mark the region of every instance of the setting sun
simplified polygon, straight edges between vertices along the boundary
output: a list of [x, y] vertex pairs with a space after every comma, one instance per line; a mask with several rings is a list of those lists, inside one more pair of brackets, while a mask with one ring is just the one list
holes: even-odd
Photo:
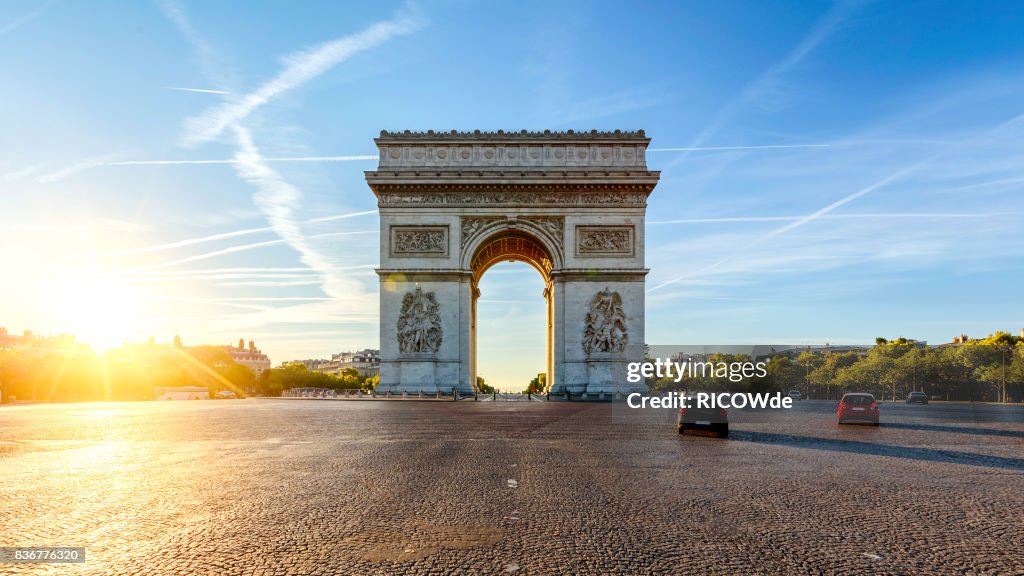
[[133, 334], [139, 326], [139, 295], [136, 288], [119, 276], [98, 270], [84, 270], [61, 285], [56, 295], [56, 304], [62, 312], [61, 316], [67, 330], [81, 341], [90, 345], [101, 352], [120, 345]]

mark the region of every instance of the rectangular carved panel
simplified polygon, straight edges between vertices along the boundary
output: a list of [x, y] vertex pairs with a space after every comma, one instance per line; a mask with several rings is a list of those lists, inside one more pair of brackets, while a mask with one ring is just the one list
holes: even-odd
[[447, 225], [427, 226], [414, 225], [410, 226], [390, 226], [390, 253], [392, 257], [447, 257], [449, 253], [449, 237]]
[[630, 225], [616, 226], [601, 226], [579, 225], [576, 229], [576, 255], [582, 257], [595, 256], [630, 257], [634, 255], [634, 227]]

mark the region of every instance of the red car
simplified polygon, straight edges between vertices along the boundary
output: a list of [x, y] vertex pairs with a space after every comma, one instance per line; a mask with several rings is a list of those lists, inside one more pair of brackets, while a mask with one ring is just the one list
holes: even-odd
[[842, 398], [838, 406], [837, 415], [839, 424], [843, 424], [849, 422], [861, 422], [874, 424], [875, 426], [879, 426], [879, 407], [873, 395], [868, 393], [847, 393]]

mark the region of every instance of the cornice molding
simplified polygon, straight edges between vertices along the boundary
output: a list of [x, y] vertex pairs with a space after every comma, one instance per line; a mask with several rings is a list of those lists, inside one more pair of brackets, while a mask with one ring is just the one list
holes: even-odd
[[411, 140], [506, 140], [510, 141], [533, 140], [559, 141], [572, 140], [650, 140], [646, 137], [644, 129], [633, 131], [625, 131], [621, 130], [607, 131], [592, 130], [588, 131], [578, 131], [574, 130], [558, 131], [547, 130], [541, 131], [530, 131], [526, 130], [514, 131], [499, 130], [495, 131], [460, 131], [456, 130], [446, 131], [429, 130], [425, 131], [394, 131], [382, 130], [379, 137], [374, 140], [380, 142], [396, 143]]

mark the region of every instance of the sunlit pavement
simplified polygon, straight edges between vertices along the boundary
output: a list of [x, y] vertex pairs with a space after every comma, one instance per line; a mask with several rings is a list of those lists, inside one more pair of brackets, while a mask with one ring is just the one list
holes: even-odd
[[0, 564], [0, 574], [574, 574], [785, 573], [1008, 574], [1024, 572], [1024, 407], [882, 404], [882, 426], [835, 426], [832, 403], [805, 401], [786, 414], [732, 411], [730, 440], [677, 435], [670, 411], [641, 413], [608, 404], [524, 402], [375, 402], [242, 400], [0, 407], [0, 546], [85, 546], [86, 564]]

